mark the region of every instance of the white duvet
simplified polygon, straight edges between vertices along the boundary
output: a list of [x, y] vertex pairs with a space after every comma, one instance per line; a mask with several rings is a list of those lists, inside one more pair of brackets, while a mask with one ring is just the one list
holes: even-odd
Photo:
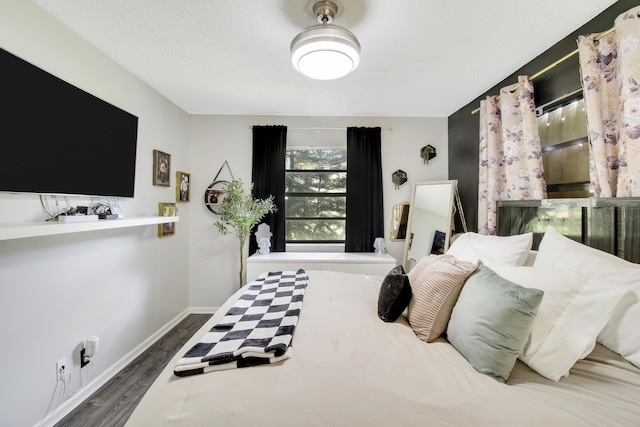
[[567, 377], [555, 382], [544, 378], [519, 361], [505, 385], [479, 373], [444, 339], [429, 344], [417, 339], [404, 316], [394, 323], [386, 323], [377, 318], [377, 299], [382, 277], [322, 271], [311, 271], [302, 311], [294, 337], [292, 357], [281, 364], [246, 368], [179, 378], [172, 375], [175, 362], [214, 324], [222, 317], [239, 293], [233, 296], [176, 355], [152, 386], [128, 422], [127, 427], [144, 426], [408, 426], [636, 426], [640, 425], [640, 370], [619, 356], [599, 344], [586, 359], [577, 362]]

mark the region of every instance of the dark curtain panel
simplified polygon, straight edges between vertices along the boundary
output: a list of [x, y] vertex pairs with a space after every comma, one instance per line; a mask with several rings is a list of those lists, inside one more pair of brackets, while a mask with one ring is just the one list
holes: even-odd
[[347, 132], [347, 191], [346, 214], [346, 235], [345, 252], [373, 252], [373, 242], [376, 237], [384, 237], [384, 222], [381, 159], [381, 131], [380, 127], [372, 128], [362, 128], [348, 127]]
[[[285, 163], [287, 126], [253, 126], [253, 154], [252, 169], [253, 195], [257, 198], [264, 199], [273, 194], [274, 202], [277, 208], [277, 212], [265, 216], [261, 222], [268, 224], [272, 234], [270, 251], [275, 252], [285, 252]], [[253, 254], [259, 249], [253, 232], [258, 228], [255, 226], [249, 241], [249, 255]]]

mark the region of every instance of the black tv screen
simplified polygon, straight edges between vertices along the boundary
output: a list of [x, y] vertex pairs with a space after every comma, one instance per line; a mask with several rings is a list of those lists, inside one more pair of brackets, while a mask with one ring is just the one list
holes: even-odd
[[7, 192], [122, 197], [134, 197], [138, 118], [58, 78], [0, 48], [0, 191]]

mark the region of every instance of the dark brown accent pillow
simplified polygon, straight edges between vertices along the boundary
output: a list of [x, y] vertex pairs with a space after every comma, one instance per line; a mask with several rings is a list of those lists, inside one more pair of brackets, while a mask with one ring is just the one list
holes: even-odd
[[403, 269], [402, 265], [398, 265], [389, 272], [384, 279], [381, 285], [378, 302], [378, 315], [384, 322], [393, 322], [398, 319], [404, 310], [408, 307], [412, 294], [409, 280]]

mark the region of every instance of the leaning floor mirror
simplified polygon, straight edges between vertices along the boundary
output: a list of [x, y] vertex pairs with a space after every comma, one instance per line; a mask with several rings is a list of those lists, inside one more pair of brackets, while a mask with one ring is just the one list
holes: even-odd
[[403, 267], [408, 273], [422, 257], [432, 254], [443, 254], [448, 248], [451, 235], [454, 197], [457, 185], [457, 180], [418, 182], [413, 184], [409, 211], [409, 215], [403, 260]]

